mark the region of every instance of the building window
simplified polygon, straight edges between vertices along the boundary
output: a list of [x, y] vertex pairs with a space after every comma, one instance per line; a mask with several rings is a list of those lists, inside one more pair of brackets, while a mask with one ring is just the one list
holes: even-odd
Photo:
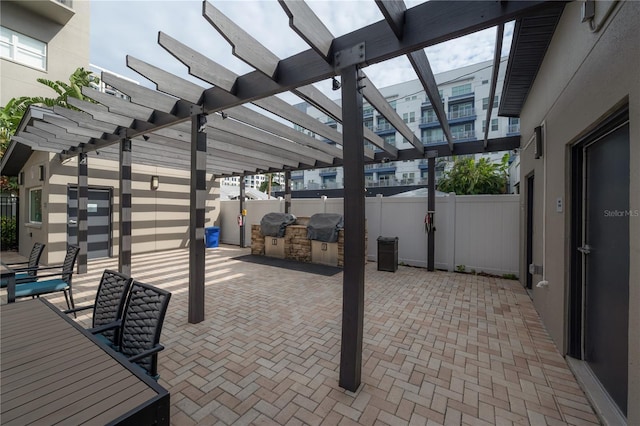
[[369, 118], [364, 120], [363, 121], [364, 126], [370, 130], [373, 130], [373, 118]]
[[383, 140], [387, 143], [393, 146], [395, 146], [396, 143], [395, 134], [390, 134], [392, 135], [387, 135], [383, 136]]
[[386, 118], [382, 117], [379, 117], [378, 120], [378, 125], [376, 130], [379, 131], [384, 131], [389, 130], [393, 127], [387, 122]]
[[423, 110], [421, 123], [424, 124], [435, 122], [438, 120], [436, 115], [434, 109], [430, 108]]
[[508, 133], [519, 133], [520, 131], [520, 119], [517, 117], [510, 117], [509, 120]]
[[454, 119], [468, 117], [476, 114], [473, 107], [473, 102], [465, 102], [463, 103], [453, 104], [449, 106], [449, 119]]
[[452, 97], [466, 94], [471, 93], [471, 82], [466, 84], [452, 87]]
[[474, 123], [467, 123], [465, 124], [455, 125], [450, 127], [451, 132], [454, 139], [460, 140], [465, 139], [475, 138]]
[[[498, 119], [497, 118], [491, 120], [491, 126], [490, 130], [493, 131], [498, 131], [499, 129]], [[486, 120], [483, 120], [482, 123], [482, 131], [484, 132], [486, 128]]]
[[0, 57], [8, 59], [37, 69], [46, 70], [47, 56], [47, 47], [46, 43], [40, 41], [27, 36], [4, 27], [0, 27]]
[[[488, 97], [482, 99], [482, 108], [483, 110], [487, 110], [488, 109], [489, 99]], [[494, 98], [494, 105], [492, 106], [496, 107], [498, 103], [498, 100], [499, 98], [497, 94]]]
[[433, 143], [442, 142], [444, 141], [444, 137], [442, 129], [438, 127], [439, 128], [427, 129], [422, 130], [422, 142], [426, 144]]
[[403, 113], [403, 121], [406, 123], [415, 122], [415, 112], [412, 112], [408, 113]]
[[29, 190], [29, 222], [38, 224], [42, 223], [42, 188], [34, 188]]

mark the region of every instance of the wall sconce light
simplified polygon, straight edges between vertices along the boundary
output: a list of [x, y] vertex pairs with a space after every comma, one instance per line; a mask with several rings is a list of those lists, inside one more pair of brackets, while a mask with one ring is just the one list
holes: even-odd
[[543, 154], [543, 137], [542, 126], [538, 126], [534, 129], [535, 135], [535, 146], [534, 157], [535, 159], [539, 159]]
[[151, 190], [157, 190], [159, 187], [159, 177], [156, 175], [152, 175], [154, 176], [151, 176], [150, 186]]
[[18, 185], [23, 185], [24, 183], [24, 172], [20, 172], [18, 175], [17, 182], [18, 180]]
[[44, 165], [40, 165], [39, 168], [39, 181], [44, 181], [45, 179], [45, 167]]

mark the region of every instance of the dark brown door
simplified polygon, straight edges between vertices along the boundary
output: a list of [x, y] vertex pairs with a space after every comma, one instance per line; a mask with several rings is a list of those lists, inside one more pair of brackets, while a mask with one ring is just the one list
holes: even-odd
[[629, 261], [629, 218], [634, 213], [629, 210], [629, 127], [626, 123], [583, 145], [583, 235], [582, 244], [578, 249], [582, 256], [583, 271], [584, 323], [583, 357], [599, 380], [623, 413], [627, 412], [628, 366]]

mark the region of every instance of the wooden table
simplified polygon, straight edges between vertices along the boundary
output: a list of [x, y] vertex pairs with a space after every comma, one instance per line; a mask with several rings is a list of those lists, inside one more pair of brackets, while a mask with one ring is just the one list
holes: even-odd
[[3, 263], [0, 263], [0, 279], [4, 280], [5, 278], [7, 281], [7, 303], [15, 303], [15, 271], [7, 266]]
[[44, 299], [36, 299], [0, 306], [0, 417], [2, 425], [53, 424], [128, 425], [169, 424], [170, 395], [167, 391], [153, 380], [135, 368], [125, 359], [105, 345]]

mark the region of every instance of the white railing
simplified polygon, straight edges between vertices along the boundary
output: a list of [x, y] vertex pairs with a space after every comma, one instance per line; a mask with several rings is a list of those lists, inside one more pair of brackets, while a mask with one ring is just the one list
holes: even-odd
[[381, 132], [379, 131], [384, 131], [394, 129], [390, 124], [386, 123], [381, 125], [376, 126], [376, 130], [374, 131]]
[[475, 115], [475, 109], [473, 108], [467, 108], [469, 109], [464, 109], [456, 111], [452, 111], [448, 113], [448, 119], [451, 120], [461, 118], [470, 117]]
[[457, 131], [459, 132], [454, 132], [453, 131], [452, 136], [454, 140], [458, 140], [474, 138], [476, 137], [475, 131]]
[[422, 116], [420, 122], [420, 124], [427, 124], [431, 123], [438, 122], [438, 120], [437, 116], [433, 115], [429, 115], [425, 116]]

